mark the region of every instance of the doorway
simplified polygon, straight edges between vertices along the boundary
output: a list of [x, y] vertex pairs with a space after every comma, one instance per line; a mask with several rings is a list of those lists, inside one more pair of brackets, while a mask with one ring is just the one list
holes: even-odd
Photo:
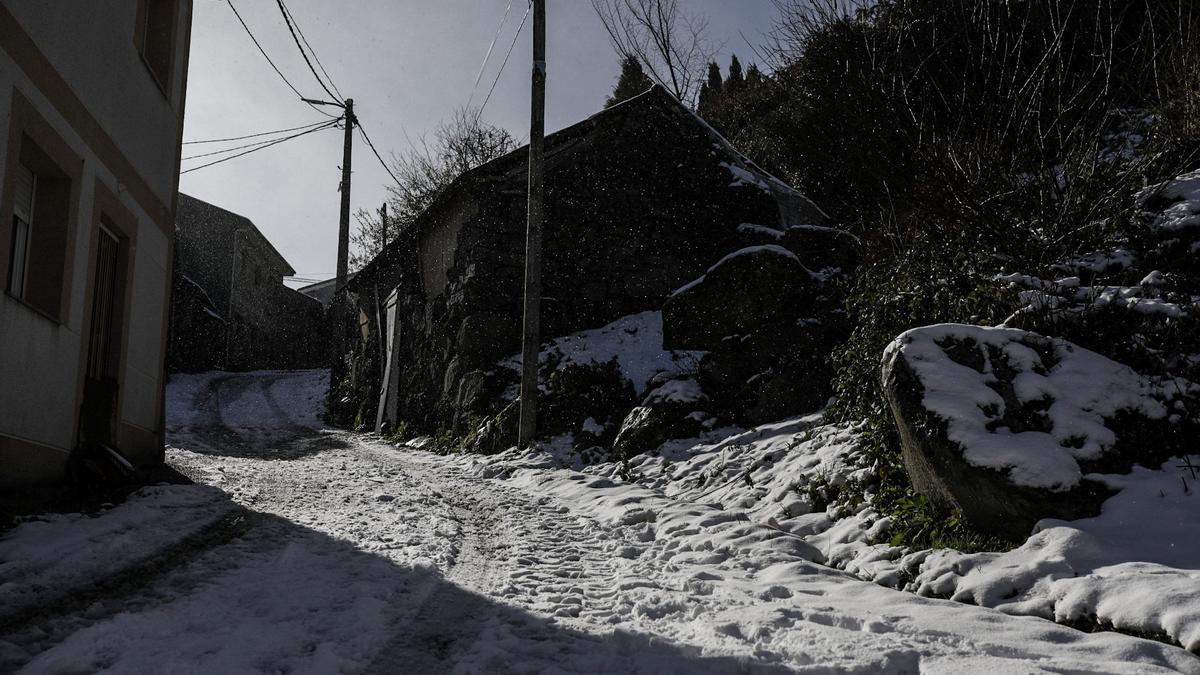
[[80, 433], [82, 442], [95, 445], [113, 445], [113, 428], [117, 412], [120, 330], [123, 323], [121, 313], [121, 239], [102, 222], [97, 235], [95, 271], [92, 281], [92, 303], [89, 330], [87, 334], [87, 357]]

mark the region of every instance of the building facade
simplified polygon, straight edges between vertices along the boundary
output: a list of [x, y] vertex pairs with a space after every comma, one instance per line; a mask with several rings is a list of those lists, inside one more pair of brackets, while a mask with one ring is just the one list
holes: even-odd
[[161, 462], [164, 443], [164, 370], [176, 202], [192, 8], [191, 0], [111, 0], [101, 3], [58, 3], [0, 0], [0, 275], [0, 412], [0, 500], [26, 490], [63, 485], [74, 457], [100, 447], [134, 468]]
[[[623, 316], [659, 309], [672, 292], [695, 279], [727, 252], [760, 242], [746, 223], [765, 229], [826, 222], [827, 216], [807, 198], [763, 171], [659, 86], [545, 138], [546, 189], [541, 324], [544, 339], [602, 326]], [[346, 301], [356, 307], [344, 313], [343, 343], [348, 348], [333, 373], [335, 416], [341, 421], [377, 420], [423, 433], [474, 431], [481, 420], [495, 414], [501, 395], [511, 384], [496, 363], [521, 351], [523, 307], [528, 149], [522, 148], [465, 173], [448, 186], [417, 220], [346, 285]]]
[[[181, 193], [177, 217], [177, 288], [183, 289], [174, 304], [170, 362], [183, 370], [241, 370], [312, 367], [325, 362], [321, 302], [285, 286], [282, 280], [296, 272], [249, 218]], [[213, 330], [196, 330], [197, 326], [207, 326]]]

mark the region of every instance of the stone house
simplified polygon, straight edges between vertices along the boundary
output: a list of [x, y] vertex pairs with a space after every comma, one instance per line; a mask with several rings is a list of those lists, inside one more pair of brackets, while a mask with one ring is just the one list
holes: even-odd
[[162, 462], [164, 443], [164, 372], [174, 227], [192, 10], [191, 0], [112, 0], [102, 3], [55, 3], [0, 0], [0, 272], [5, 290], [0, 299], [0, 503], [52, 497], [73, 475], [81, 481], [104, 469], [127, 472]]
[[[546, 207], [541, 335], [545, 339], [603, 325], [620, 317], [660, 308], [671, 292], [700, 276], [721, 255], [746, 244], [744, 224], [816, 224], [827, 218], [811, 201], [754, 165], [710, 127], [661, 88], [656, 88], [546, 137]], [[347, 285], [348, 296], [357, 308], [345, 332], [350, 345], [344, 373], [335, 371], [334, 402], [346, 402], [355, 409], [334, 411], [345, 420], [374, 421], [382, 401], [381, 421], [426, 433], [447, 430], [463, 435], [496, 410], [501, 391], [512, 384], [496, 376], [495, 363], [520, 351], [526, 211], [527, 147], [467, 172], [454, 181], [420, 217]]]
[[173, 367], [190, 371], [215, 369], [242, 370], [323, 366], [325, 337], [323, 308], [318, 301], [285, 286], [282, 280], [296, 272], [249, 219], [185, 194], [180, 194], [176, 224], [177, 260], [175, 287], [180, 290], [173, 307], [170, 361]]

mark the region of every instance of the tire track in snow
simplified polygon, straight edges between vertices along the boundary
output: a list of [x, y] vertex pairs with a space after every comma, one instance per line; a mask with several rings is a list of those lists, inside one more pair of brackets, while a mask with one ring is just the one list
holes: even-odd
[[[616, 582], [610, 554], [596, 543], [595, 524], [569, 515], [566, 508], [552, 506], [551, 501], [499, 481], [470, 476], [445, 464], [431, 467], [426, 457], [360, 441], [369, 453], [402, 466], [451, 506], [462, 527], [454, 562], [444, 575], [447, 582], [438, 586], [425, 600], [411, 624], [411, 632], [403, 631], [373, 662], [370, 672], [395, 672], [397, 666], [411, 672], [446, 672], [472, 649], [483, 632], [527, 636], [532, 631], [548, 642], [557, 623], [569, 627], [582, 617], [601, 624], [611, 615]], [[531, 628], [520, 610], [531, 611], [547, 618], [546, 626]], [[540, 640], [507, 642], [508, 646], [519, 653]]]
[[[238, 508], [194, 534], [167, 548], [155, 551], [153, 556], [94, 581], [87, 588], [69, 587], [56, 596], [41, 599], [39, 604], [0, 614], [0, 638], [35, 654], [44, 651], [84, 625], [110, 618], [133, 607], [146, 604], [147, 598], [156, 594], [156, 587], [174, 574], [210, 552], [224, 547], [262, 525], [264, 519], [255, 512]], [[20, 665], [0, 656], [0, 672], [9, 672]]]

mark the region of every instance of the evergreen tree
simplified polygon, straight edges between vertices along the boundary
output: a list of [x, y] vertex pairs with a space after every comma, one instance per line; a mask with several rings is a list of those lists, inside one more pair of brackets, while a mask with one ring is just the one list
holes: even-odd
[[764, 79], [762, 73], [756, 64], [751, 64], [746, 71], [745, 83], [748, 90], [754, 90], [760, 88], [764, 83]]
[[726, 92], [730, 97], [734, 96], [741, 91], [745, 83], [745, 79], [742, 67], [739, 60], [736, 55], [732, 55], [729, 69], [729, 73], [725, 83]]
[[640, 94], [644, 92], [653, 86], [653, 82], [645, 73], [639, 60], [631, 55], [626, 55], [622, 62], [621, 71], [613, 92], [606, 101], [605, 108], [609, 108], [616, 104]]
[[719, 115], [720, 106], [723, 95], [723, 81], [720, 69], [716, 62], [709, 62], [707, 80], [702, 84], [699, 93], [697, 111], [703, 119], [713, 123]]

